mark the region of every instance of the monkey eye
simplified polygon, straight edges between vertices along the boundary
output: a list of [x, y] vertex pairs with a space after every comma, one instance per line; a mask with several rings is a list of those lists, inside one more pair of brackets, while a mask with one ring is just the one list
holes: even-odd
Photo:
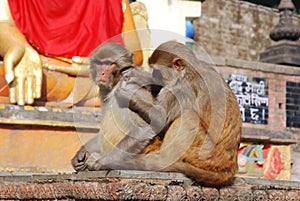
[[122, 74], [123, 77], [125, 78], [129, 78], [128, 71], [127, 69], [127, 71], [123, 71]]
[[130, 66], [126, 67], [125, 67], [120, 70], [120, 72], [123, 76], [124, 75], [128, 73], [130, 68], [133, 68]]
[[122, 77], [123, 77], [125, 81], [129, 81], [130, 76], [128, 75], [128, 71], [127, 71], [123, 73], [122, 72]]
[[121, 70], [120, 72], [123, 77], [127, 80], [128, 80], [130, 76], [128, 74], [131, 67], [127, 67], [122, 69]]

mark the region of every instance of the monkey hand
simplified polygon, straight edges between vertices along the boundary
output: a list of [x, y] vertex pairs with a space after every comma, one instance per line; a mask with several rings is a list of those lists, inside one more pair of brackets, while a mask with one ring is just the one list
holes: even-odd
[[41, 94], [42, 74], [42, 66], [40, 58], [37, 52], [33, 49], [29, 47], [21, 46], [15, 46], [10, 48], [6, 54], [4, 58], [5, 79], [9, 85], [9, 90], [10, 102], [14, 104], [15, 102], [19, 105], [32, 104], [34, 101], [34, 99], [40, 98]]
[[127, 84], [125, 87], [119, 86], [115, 92], [116, 99], [119, 106], [124, 108], [128, 108], [134, 112], [138, 113], [140, 117], [150, 125], [155, 133], [159, 133], [164, 127], [166, 123], [166, 114], [165, 110], [162, 106], [156, 105], [155, 106], [153, 102], [146, 102], [145, 99], [144, 93], [140, 93], [144, 91], [145, 90], [138, 90], [136, 89], [140, 86], [132, 84]]
[[131, 102], [137, 100], [136, 93], [140, 87], [141, 89], [141, 87], [136, 84], [125, 82], [127, 81], [121, 80], [118, 87], [117, 88], [114, 94], [116, 99], [119, 106], [125, 108], [129, 108], [130, 101]]
[[73, 167], [76, 171], [83, 171], [87, 169], [87, 161], [89, 157], [90, 159], [90, 154], [85, 147], [86, 146], [82, 146], [73, 158], [72, 157], [71, 163]]

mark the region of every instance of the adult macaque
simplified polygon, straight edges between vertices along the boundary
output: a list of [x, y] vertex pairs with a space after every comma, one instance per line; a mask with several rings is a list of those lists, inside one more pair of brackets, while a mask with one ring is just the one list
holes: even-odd
[[[144, 140], [145, 136], [153, 136], [153, 141], [147, 139], [144, 144], [146, 148], [140, 151], [140, 155], [135, 155], [124, 161], [124, 156], [118, 160], [108, 160], [103, 154], [106, 150], [100, 141], [101, 155], [92, 166], [92, 170], [97, 170], [111, 168], [180, 172], [205, 185], [220, 185], [229, 181], [234, 175], [237, 170], [237, 153], [240, 141], [241, 127], [241, 120], [239, 108], [235, 96], [220, 75], [209, 65], [197, 59], [192, 50], [182, 44], [172, 41], [160, 45], [153, 53], [148, 62], [153, 69], [153, 80], [162, 78], [162, 88], [152, 102], [137, 94], [133, 84], [141, 85], [141, 82], [137, 83], [139, 79], [122, 79], [115, 91], [115, 95], [118, 105], [135, 112], [140, 123], [142, 118], [147, 124], [154, 125], [147, 130], [143, 128], [140, 133], [135, 135], [138, 142]], [[150, 120], [161, 118], [160, 125], [155, 125]], [[118, 142], [110, 142], [118, 147]], [[142, 149], [140, 145], [135, 153]], [[102, 127], [110, 126], [103, 123]], [[151, 134], [145, 134], [149, 129]], [[124, 150], [129, 150], [125, 145]], [[109, 134], [116, 135], [114, 132]]]
[[[116, 101], [114, 94], [116, 89], [121, 84], [120, 80], [124, 81], [121, 83], [132, 82], [125, 88], [130, 88], [138, 96], [151, 104], [154, 102], [154, 96], [158, 94], [160, 87], [154, 85], [154, 80], [151, 74], [134, 67], [133, 64], [133, 54], [129, 51], [118, 44], [114, 43], [106, 43], [95, 50], [91, 57], [90, 75], [93, 80], [100, 88], [100, 96], [102, 100], [102, 113], [103, 119], [99, 120], [101, 129], [99, 134], [80, 149], [72, 160], [72, 165], [76, 171], [100, 169], [95, 161], [101, 159], [101, 169], [113, 168], [112, 166], [106, 167], [105, 163], [111, 164], [114, 161], [118, 161], [127, 160], [139, 154], [153, 139], [156, 135], [155, 130], [159, 129], [158, 126], [163, 121], [162, 117], [151, 120], [151, 118], [144, 120], [136, 113], [126, 108], [121, 108]], [[150, 122], [155, 122], [154, 126]], [[134, 81], [129, 81], [134, 78]], [[159, 114], [159, 111], [154, 112]]]

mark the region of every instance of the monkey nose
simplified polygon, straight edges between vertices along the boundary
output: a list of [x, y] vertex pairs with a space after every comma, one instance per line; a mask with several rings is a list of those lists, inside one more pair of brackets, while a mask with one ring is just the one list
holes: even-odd
[[96, 72], [97, 76], [101, 76], [105, 74], [105, 71], [100, 71]]

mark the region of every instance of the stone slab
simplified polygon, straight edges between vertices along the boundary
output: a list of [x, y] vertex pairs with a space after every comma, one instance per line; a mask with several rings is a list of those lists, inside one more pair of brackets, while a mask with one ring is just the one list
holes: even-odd
[[0, 199], [21, 200], [19, 199], [36, 200], [95, 200], [231, 200], [241, 200], [245, 201], [250, 200], [299, 200], [300, 194], [300, 182], [282, 181], [275, 181], [260, 179], [235, 177], [232, 183], [226, 186], [212, 187], [202, 186], [191, 180], [182, 176], [181, 174], [173, 173], [130, 171], [113, 170], [113, 171], [86, 172], [78, 174], [46, 175], [28, 175], [0, 176]]
[[287, 65], [298, 66], [300, 67], [300, 56], [299, 58], [300, 52], [300, 45], [288, 43], [282, 43], [272, 46], [268, 47], [264, 53], [263, 51], [260, 55], [260, 61], [266, 62], [268, 63], [283, 64]]

